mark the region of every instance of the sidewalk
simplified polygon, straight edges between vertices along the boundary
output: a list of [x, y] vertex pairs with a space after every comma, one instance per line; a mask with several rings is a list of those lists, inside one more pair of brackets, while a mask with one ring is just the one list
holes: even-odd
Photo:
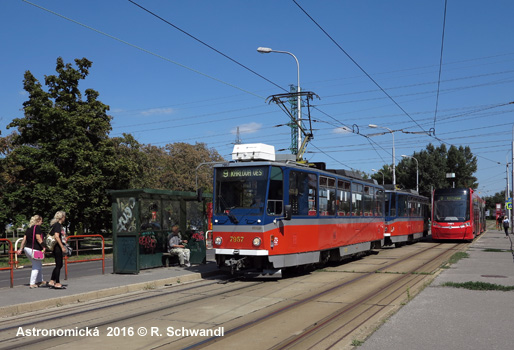
[[511, 234], [507, 239], [503, 231], [488, 230], [473, 243], [468, 250], [469, 258], [464, 258], [443, 272], [425, 289], [381, 326], [375, 333], [356, 349], [362, 350], [389, 349], [401, 350], [448, 349], [512, 349], [514, 342], [514, 291], [500, 291], [494, 290], [480, 291], [440, 286], [446, 282], [464, 283], [469, 281], [482, 282], [505, 286], [514, 286], [514, 255], [512, 251], [514, 238]]
[[44, 287], [30, 290], [27, 285], [16, 286], [12, 288], [0, 288], [0, 292], [2, 296], [2, 303], [0, 307], [0, 318], [79, 302], [84, 302], [141, 290], [157, 288], [167, 285], [192, 281], [214, 275], [219, 271], [216, 262], [208, 260], [206, 264], [194, 265], [188, 268], [168, 267], [141, 270], [139, 274], [116, 274], [106, 271], [105, 275], [100, 274], [86, 277], [64, 279], [61, 271], [61, 281], [67, 289], [59, 290]]

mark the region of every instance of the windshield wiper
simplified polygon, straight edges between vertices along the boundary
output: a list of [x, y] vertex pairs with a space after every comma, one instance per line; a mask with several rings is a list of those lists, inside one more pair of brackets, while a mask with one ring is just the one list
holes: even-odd
[[220, 193], [218, 196], [218, 197], [220, 201], [226, 209], [224, 211], [233, 223], [238, 224], [239, 222], [239, 221], [231, 212], [231, 210], [235, 208], [235, 206], [231, 207], [229, 207], [224, 199]]

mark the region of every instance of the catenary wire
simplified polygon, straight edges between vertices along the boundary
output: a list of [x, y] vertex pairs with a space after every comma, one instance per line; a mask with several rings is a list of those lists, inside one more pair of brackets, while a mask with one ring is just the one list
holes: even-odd
[[447, 6], [447, 0], [445, 0], [444, 9], [443, 21], [442, 36], [441, 43], [440, 58], [439, 67], [438, 82], [437, 87], [436, 100], [433, 127], [435, 130], [436, 126], [437, 115], [439, 100], [439, 94], [441, 79], [442, 68], [443, 56], [444, 43], [445, 29], [446, 22]]
[[124, 44], [149, 54], [154, 56], [165, 61], [169, 62], [186, 69], [190, 71], [203, 76], [207, 78], [231, 87], [238, 90], [243, 92], [254, 96], [264, 100], [265, 98], [256, 94], [252, 92], [239, 87], [233, 84], [224, 81], [177, 62], [158, 54], [126, 41], [104, 32], [77, 21], [41, 6], [33, 3], [26, 0], [21, 0], [24, 2], [59, 17], [88, 29]]
[[208, 44], [182, 29], [165, 19], [153, 12], [144, 7], [132, 0], [127, 0], [131, 3], [143, 10], [162, 21], [183, 33], [198, 42], [219, 54], [247, 70], [261, 78], [277, 87], [282, 90], [287, 92], [287, 90], [253, 70], [227, 55]]
[[368, 77], [387, 97], [407, 116], [416, 124], [417, 124], [420, 129], [426, 132], [416, 121], [415, 119], [411, 117], [409, 113], [398, 104], [376, 81], [341, 47], [338, 42], [333, 39], [328, 32], [325, 31], [303, 8], [294, 0], [292, 0], [309, 19], [329, 38], [348, 58]]

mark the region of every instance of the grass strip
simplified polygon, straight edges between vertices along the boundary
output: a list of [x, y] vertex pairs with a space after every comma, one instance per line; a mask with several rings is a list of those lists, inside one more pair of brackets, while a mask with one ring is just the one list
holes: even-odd
[[493, 291], [514, 291], [514, 286], [506, 286], [495, 284], [484, 282], [475, 282], [469, 281], [462, 283], [450, 282], [446, 282], [440, 285], [445, 287], [462, 288], [470, 290]]

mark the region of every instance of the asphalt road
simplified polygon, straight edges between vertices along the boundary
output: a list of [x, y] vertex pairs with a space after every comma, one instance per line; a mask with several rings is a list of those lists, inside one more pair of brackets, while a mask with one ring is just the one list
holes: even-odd
[[[92, 262], [87, 262], [68, 264], [68, 279], [80, 278], [81, 277], [102, 274], [102, 261], [94, 261]], [[29, 285], [31, 270], [31, 266], [27, 265], [26, 267], [15, 269], [13, 274], [14, 276], [14, 286], [25, 285]], [[54, 260], [48, 257], [45, 261], [46, 266], [43, 266], [43, 277], [45, 281], [49, 281], [55, 265], [51, 264]], [[0, 273], [0, 288], [10, 288], [10, 270], [2, 270]], [[105, 275], [113, 272], [113, 262], [112, 258], [105, 258]], [[60, 279], [64, 284], [65, 272], [64, 265], [61, 271]]]
[[[68, 264], [68, 279], [72, 280], [72, 279], [100, 274], [102, 273], [102, 265], [101, 261], [95, 261], [91, 262], [85, 262]], [[20, 268], [14, 270], [14, 286], [25, 285], [29, 286], [31, 270], [31, 266], [27, 265], [26, 267]], [[43, 266], [43, 278], [45, 281], [49, 281], [53, 270], [55, 266], [53, 263], [53, 258], [46, 258], [44, 263], [48, 266]], [[0, 273], [0, 288], [10, 288], [10, 271], [6, 270], [2, 270]], [[105, 258], [105, 274], [109, 274], [113, 273], [113, 258]], [[207, 249], [207, 261], [214, 261], [214, 249]], [[60, 278], [63, 283], [65, 277], [65, 269], [63, 265]]]

